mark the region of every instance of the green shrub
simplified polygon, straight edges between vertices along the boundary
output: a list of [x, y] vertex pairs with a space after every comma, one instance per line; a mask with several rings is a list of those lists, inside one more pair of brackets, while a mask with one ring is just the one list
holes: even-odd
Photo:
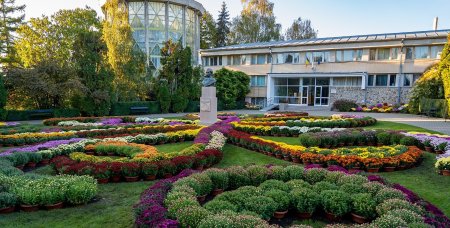
[[202, 220], [201, 221], [198, 225], [198, 228], [212, 228], [210, 227], [219, 228], [226, 228], [231, 227], [233, 226], [233, 222], [232, 218], [229, 217], [231, 216], [219, 215], [211, 215], [206, 218]]
[[232, 227], [240, 228], [257, 227], [261, 227], [261, 228], [265, 227], [269, 227], [268, 223], [265, 221], [256, 216], [244, 214], [244, 212], [241, 212], [240, 215], [234, 216], [233, 217], [233, 225]]
[[338, 185], [339, 185], [348, 184], [346, 183], [361, 185], [368, 182], [368, 181], [367, 177], [359, 175], [345, 175], [340, 177], [338, 181]]
[[14, 163], [14, 166], [19, 166], [24, 165], [29, 162], [29, 158], [28, 158], [27, 154], [18, 152], [14, 152], [16, 153], [13, 153], [11, 157]]
[[416, 138], [409, 136], [405, 136], [407, 137], [403, 137], [400, 141], [399, 144], [407, 146], [413, 146], [418, 145], [418, 140]]
[[290, 186], [285, 183], [281, 181], [271, 179], [273, 180], [268, 180], [262, 183], [259, 187], [263, 192], [266, 192], [274, 189], [281, 190], [285, 192], [291, 191], [290, 190]]
[[281, 166], [273, 166], [270, 168], [272, 172], [272, 178], [277, 180], [284, 181], [289, 181], [289, 174], [285, 169], [285, 167]]
[[390, 215], [385, 215], [387, 216], [382, 216], [373, 221], [373, 222], [371, 225], [378, 228], [391, 228], [404, 227], [408, 227], [408, 223], [407, 223], [403, 220], [397, 217]]
[[375, 200], [371, 194], [369, 193], [359, 193], [361, 194], [356, 194], [352, 196], [352, 211], [356, 214], [360, 216], [362, 216], [368, 219], [373, 219], [376, 215], [376, 207], [377, 205]]
[[289, 177], [290, 180], [299, 179], [303, 179], [304, 177], [304, 168], [301, 166], [295, 165], [291, 165], [293, 166], [287, 166], [285, 169], [286, 172], [288, 173]]
[[350, 100], [343, 99], [339, 99], [334, 102], [332, 106], [332, 110], [337, 110], [341, 112], [350, 112], [352, 108], [357, 108], [358, 106], [354, 101]]
[[290, 205], [290, 197], [289, 197], [287, 192], [285, 191], [275, 189], [268, 191], [263, 195], [272, 198], [276, 204], [276, 209], [274, 210], [282, 212], [288, 210], [288, 209]]
[[208, 217], [212, 215], [208, 210], [199, 206], [188, 206], [178, 210], [177, 218], [180, 223], [183, 224], [183, 227], [198, 227], [201, 221]]
[[11, 207], [16, 205], [17, 201], [17, 197], [13, 194], [5, 192], [0, 192], [0, 209], [7, 208]]
[[329, 213], [331, 213], [337, 216], [342, 216], [346, 214], [351, 211], [351, 200], [348, 194], [344, 192], [335, 190], [326, 190], [328, 191], [323, 191], [321, 194], [321, 202], [325, 211]]
[[213, 189], [213, 184], [211, 180], [208, 176], [207, 174], [202, 173], [198, 173], [190, 176], [192, 178], [197, 180], [199, 184], [199, 193], [198, 191], [199, 196], [201, 196], [208, 195]]
[[28, 186], [24, 186], [15, 189], [15, 193], [17, 196], [20, 202], [20, 204], [27, 205], [38, 205], [38, 204], [40, 201], [39, 195], [35, 193], [37, 193], [34, 187], [35, 186], [27, 185]]
[[365, 191], [364, 187], [361, 184], [347, 183], [340, 186], [339, 190], [347, 193], [351, 195], [357, 194], [360, 193], [364, 193]]
[[214, 201], [218, 200], [221, 201], [226, 201], [237, 206], [239, 211], [243, 209], [245, 201], [247, 200], [247, 196], [244, 195], [244, 193], [237, 191], [233, 191], [229, 192], [225, 192], [215, 197]]
[[297, 179], [292, 180], [285, 183], [290, 187], [291, 191], [292, 190], [300, 188], [311, 188], [311, 184], [310, 184], [307, 182], [303, 180]]
[[376, 208], [378, 215], [383, 215], [389, 212], [390, 211], [398, 209], [404, 209], [412, 211], [420, 215], [423, 214], [423, 209], [416, 205], [412, 204], [405, 200], [399, 199], [389, 199], [378, 205]]
[[381, 143], [385, 145], [391, 145], [391, 134], [386, 132], [381, 132], [377, 134], [376, 133], [377, 142], [380, 143]]
[[73, 179], [74, 181], [68, 187], [67, 185], [66, 194], [66, 198], [67, 202], [68, 202], [75, 205], [85, 204], [89, 202], [97, 193], [97, 184], [96, 180], [91, 177], [84, 176], [82, 177], [77, 177]]
[[250, 181], [252, 185], [257, 186], [259, 185], [268, 179], [269, 175], [268, 169], [262, 166], [259, 166], [255, 165], [253, 166], [249, 166], [247, 169], [249, 175]]
[[315, 168], [313, 169], [305, 170], [304, 177], [305, 180], [311, 184], [313, 184], [321, 181], [324, 180], [328, 171], [327, 171], [324, 169], [315, 169]]
[[338, 188], [335, 184], [328, 182], [325, 181], [321, 181], [316, 183], [312, 186], [312, 190], [319, 193], [326, 190], [338, 190]]
[[392, 135], [391, 133], [390, 144], [391, 145], [396, 145], [400, 144], [401, 139], [405, 137], [405, 136], [399, 133], [393, 133]]
[[204, 208], [211, 212], [216, 214], [227, 210], [238, 212], [238, 206], [229, 202], [230, 201], [218, 200], [212, 200], [204, 205]]
[[401, 219], [409, 224], [412, 223], [423, 223], [423, 217], [420, 215], [412, 211], [405, 209], [395, 209], [397, 210], [392, 210], [387, 212], [386, 215], [390, 215]]
[[197, 199], [187, 198], [179, 198], [168, 203], [171, 205], [168, 208], [168, 216], [171, 218], [177, 218], [179, 211], [185, 208], [199, 207], [200, 205]]
[[176, 187], [185, 186], [192, 188], [194, 190], [195, 190], [197, 196], [201, 196], [205, 194], [202, 194], [202, 192], [201, 187], [199, 181], [191, 177], [185, 177], [187, 178], [183, 178], [177, 181], [173, 184], [174, 188]]
[[406, 199], [405, 195], [400, 191], [395, 189], [389, 188], [385, 188], [380, 190], [379, 190], [375, 197], [375, 198], [378, 203], [382, 203], [387, 200], [392, 199], [399, 199], [403, 200]]
[[321, 199], [319, 195], [315, 192], [309, 189], [304, 188], [306, 189], [295, 189], [290, 193], [291, 195], [291, 200], [293, 205], [299, 212], [308, 213], [313, 213], [321, 203]]
[[213, 189], [221, 189], [225, 190], [228, 188], [229, 180], [228, 174], [225, 170], [217, 169], [210, 169], [204, 172], [211, 180], [213, 184]]
[[175, 113], [179, 113], [183, 112], [186, 108], [189, 102], [189, 101], [185, 94], [182, 93], [181, 89], [177, 89], [176, 94], [173, 94], [171, 104], [172, 102], [172, 111]]
[[256, 213], [260, 215], [262, 219], [267, 219], [271, 218], [276, 210], [277, 205], [273, 199], [265, 196], [254, 196], [249, 198], [248, 198], [244, 205], [245, 209]]
[[340, 178], [344, 176], [348, 176], [345, 173], [341, 172], [327, 172], [326, 177], [325, 175], [324, 181], [326, 181], [332, 183], [337, 184]]
[[369, 183], [365, 183], [362, 185], [365, 190], [373, 196], [374, 196], [382, 189], [386, 188], [386, 186], [378, 182], [367, 182]]
[[[64, 118], [71, 117], [77, 117], [81, 116], [80, 111], [76, 109], [55, 109], [54, 112], [54, 116], [55, 118], [59, 118], [64, 117]], [[108, 115], [109, 113], [109, 112], [105, 114]]]
[[161, 84], [158, 91], [157, 97], [160, 104], [161, 112], [164, 113], [168, 113], [171, 106], [171, 97], [168, 86], [166, 82], [161, 82]]
[[192, 192], [185, 192], [175, 191], [171, 191], [166, 197], [164, 201], [165, 206], [168, 208], [172, 207], [176, 203], [177, 203], [182, 199], [187, 200], [191, 200], [196, 201], [197, 199], [195, 196], [196, 193], [192, 194]]
[[229, 167], [225, 170], [228, 172], [229, 178], [229, 185], [230, 189], [236, 189], [242, 186], [244, 186], [250, 184], [250, 180], [249, 176], [248, 171], [243, 168], [244, 167], [236, 166], [231, 166], [233, 167]]
[[45, 186], [39, 186], [43, 188], [39, 192], [40, 196], [40, 200], [39, 204], [42, 205], [52, 205], [57, 203], [64, 202], [65, 195], [65, 192], [61, 190], [64, 187], [58, 182], [49, 182], [51, 183], [46, 183]]
[[34, 153], [35, 152], [31, 153], [24, 153], [27, 157], [28, 155], [28, 162], [39, 163], [42, 159], [42, 155], [38, 153]]

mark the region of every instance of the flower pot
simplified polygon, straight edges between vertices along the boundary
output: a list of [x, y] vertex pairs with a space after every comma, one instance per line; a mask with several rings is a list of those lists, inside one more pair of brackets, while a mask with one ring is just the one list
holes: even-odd
[[224, 190], [222, 189], [214, 189], [212, 193], [213, 196], [216, 196], [224, 192]]
[[199, 202], [204, 202], [206, 199], [206, 195], [202, 195], [204, 196], [198, 196], [197, 199]]
[[362, 216], [356, 215], [358, 214], [351, 213], [352, 219], [355, 223], [361, 224], [366, 223], [369, 221], [368, 219]]
[[169, 178], [171, 178], [173, 175], [170, 173], [165, 173], [163, 176], [164, 179]]
[[366, 170], [370, 173], [375, 173], [379, 172], [379, 168], [369, 168]]
[[396, 168], [397, 167], [385, 167], [382, 169], [386, 172], [394, 172]]
[[114, 175], [116, 176], [112, 176], [111, 179], [112, 182], [116, 183], [121, 181], [121, 176], [119, 175]]
[[280, 211], [282, 212], [278, 211], [274, 212], [274, 216], [272, 216], [276, 219], [281, 219], [285, 217], [285, 216], [288, 212], [288, 210], [284, 211]]
[[115, 154], [113, 153], [107, 153], [107, 156], [115, 156]]
[[312, 218], [312, 213], [304, 212], [298, 212], [297, 215], [298, 218], [301, 219], [308, 219]]
[[39, 205], [22, 205], [21, 203], [20, 208], [21, 210], [25, 212], [33, 212], [39, 210]]
[[45, 159], [41, 160], [39, 164], [40, 166], [44, 166], [48, 165], [50, 160], [48, 159]]
[[139, 178], [138, 176], [134, 176], [130, 177], [126, 176], [125, 177], [126, 182], [136, 182], [140, 179]]
[[45, 205], [46, 210], [50, 210], [59, 209], [63, 208], [63, 202], [60, 202], [55, 204], [49, 205]]
[[446, 152], [442, 150], [436, 150], [435, 153], [438, 154], [443, 154]]
[[354, 172], [356, 171], [360, 171], [361, 169], [361, 167], [353, 167], [348, 170]]
[[202, 164], [201, 166], [199, 166], [195, 167], [195, 170], [200, 171], [202, 171], [204, 167]]
[[107, 184], [109, 182], [109, 178], [99, 178], [98, 180], [97, 178], [97, 183], [100, 184]]
[[36, 167], [36, 163], [34, 162], [28, 162], [26, 165], [27, 168], [31, 168], [32, 169]]
[[333, 222], [337, 222], [341, 221], [341, 217], [339, 216], [337, 216], [331, 213], [325, 212], [325, 216], [329, 221]]
[[276, 158], [281, 159], [282, 157], [282, 155], [280, 154], [276, 154]]
[[438, 175], [443, 175], [443, 170], [439, 170], [438, 173]]
[[11, 213], [15, 211], [15, 206], [10, 206], [12, 207], [2, 208], [0, 210], [0, 214], [4, 214]]
[[293, 157], [292, 160], [294, 163], [301, 163], [301, 160], [299, 158], [295, 157]]
[[400, 165], [399, 167], [398, 165], [398, 170], [405, 170], [407, 168], [406, 165]]
[[450, 170], [442, 170], [442, 175], [445, 176], [450, 176]]
[[433, 153], [433, 147], [427, 147], [426, 145], [425, 150], [428, 152]]
[[363, 146], [366, 145], [362, 142], [359, 142], [358, 145], [359, 146]]
[[291, 161], [291, 157], [289, 156], [284, 156], [284, 160], [287, 161]]
[[156, 179], [156, 175], [148, 175], [144, 177], [144, 180], [147, 181], [152, 181]]

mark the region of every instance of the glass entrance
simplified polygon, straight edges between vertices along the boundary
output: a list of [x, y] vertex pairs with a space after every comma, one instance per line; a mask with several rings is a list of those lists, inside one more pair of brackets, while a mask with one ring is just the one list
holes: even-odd
[[329, 93], [330, 78], [318, 78], [310, 77], [308, 78], [274, 78], [274, 103], [285, 103], [298, 105], [319, 106], [329, 106], [329, 101], [330, 91]]
[[317, 106], [328, 106], [329, 100], [329, 86], [316, 86], [315, 89], [315, 100], [314, 105]]
[[309, 87], [307, 86], [302, 86], [301, 89], [301, 104], [304, 105], [308, 105], [308, 101]]

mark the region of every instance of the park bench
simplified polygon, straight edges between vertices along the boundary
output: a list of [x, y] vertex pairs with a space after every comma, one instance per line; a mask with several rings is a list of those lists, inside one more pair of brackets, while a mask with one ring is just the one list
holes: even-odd
[[130, 114], [148, 114], [149, 112], [149, 107], [143, 106], [136, 106], [134, 107], [130, 107]]

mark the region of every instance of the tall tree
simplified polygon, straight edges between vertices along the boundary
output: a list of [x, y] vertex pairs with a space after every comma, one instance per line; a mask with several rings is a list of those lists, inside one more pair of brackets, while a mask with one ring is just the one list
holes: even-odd
[[240, 0], [243, 4], [244, 8], [241, 13], [241, 15], [233, 19], [230, 36], [231, 43], [241, 43], [264, 42], [276, 40], [280, 40], [282, 38], [281, 33], [281, 24], [276, 23], [276, 18], [273, 13], [274, 4], [268, 0]]
[[217, 21], [217, 38], [216, 47], [221, 47], [226, 46], [228, 40], [228, 36], [230, 32], [230, 16], [225, 1], [224, 3], [223, 1], [221, 10], [219, 13]]
[[201, 18], [200, 26], [201, 30], [200, 33], [201, 37], [200, 42], [201, 49], [209, 49], [215, 47], [217, 42], [217, 31], [215, 22], [212, 15], [208, 12], [205, 12]]
[[0, 0], [0, 59], [0, 63], [3, 67], [7, 67], [14, 62], [15, 62], [14, 57], [15, 56], [14, 49], [14, 34], [18, 28], [23, 22], [25, 16], [22, 12], [25, 10], [25, 5], [16, 5], [14, 0]]
[[106, 13], [106, 19], [103, 23], [103, 37], [108, 49], [107, 55], [108, 61], [115, 75], [113, 85], [116, 92], [116, 96], [114, 96], [114, 101], [131, 101], [141, 99], [145, 99], [147, 96], [148, 84], [149, 79], [146, 69], [146, 58], [144, 53], [137, 48], [132, 37], [132, 33], [130, 25], [128, 22], [128, 9], [124, 0], [107, 0], [103, 7]]
[[[449, 108], [450, 106], [450, 35], [449, 33], [447, 43], [444, 48], [441, 55], [441, 60], [439, 65], [439, 69], [441, 77], [443, 81], [445, 94], [445, 99], [447, 100], [448, 106]], [[448, 111], [450, 115], [450, 107]]]
[[287, 41], [288, 40], [294, 40], [309, 39], [316, 38], [317, 36], [318, 31], [313, 28], [309, 19], [303, 20], [300, 16], [298, 19], [294, 20], [294, 21], [290, 28], [288, 28], [285, 35]]

